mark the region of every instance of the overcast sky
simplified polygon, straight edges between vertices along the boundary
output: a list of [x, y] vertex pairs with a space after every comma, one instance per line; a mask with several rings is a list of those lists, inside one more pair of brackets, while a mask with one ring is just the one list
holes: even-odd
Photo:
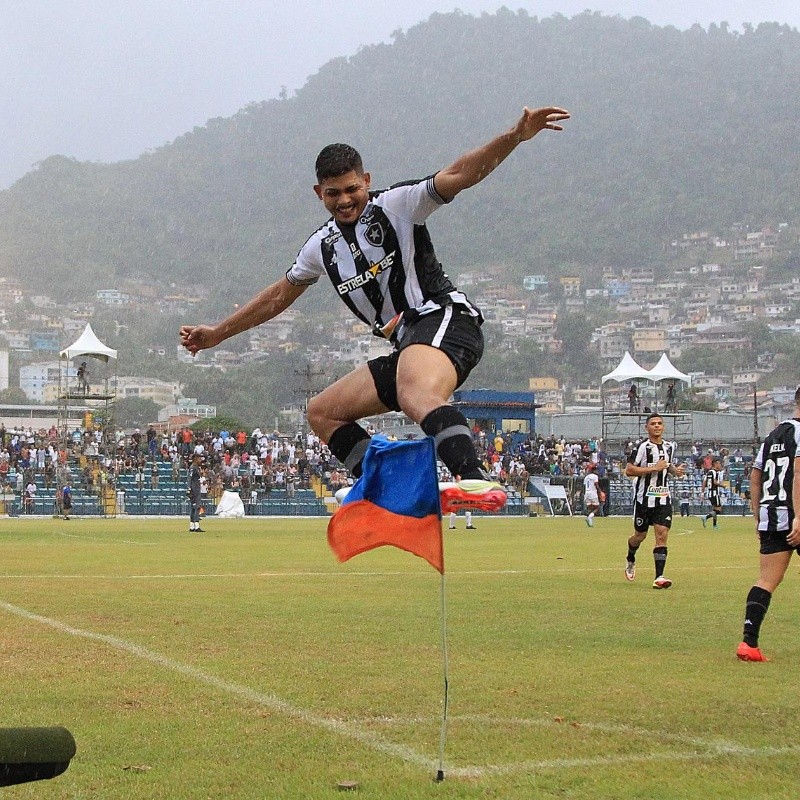
[[434, 11], [493, 12], [503, 5], [544, 18], [558, 12], [570, 17], [587, 9], [628, 18], [639, 14], [654, 24], [688, 28], [693, 24], [726, 21], [738, 29], [742, 22], [779, 21], [800, 28], [800, 0], [507, 0], [348, 0], [339, 3], [328, 0], [0, 0], [0, 189], [5, 188], [47, 156], [59, 154], [92, 161], [116, 161], [136, 157], [144, 151], [162, 145], [214, 117], [228, 117], [248, 103], [277, 97], [283, 86], [291, 94], [332, 57], [353, 55], [362, 46], [390, 40], [391, 31], [406, 29], [428, 18]]

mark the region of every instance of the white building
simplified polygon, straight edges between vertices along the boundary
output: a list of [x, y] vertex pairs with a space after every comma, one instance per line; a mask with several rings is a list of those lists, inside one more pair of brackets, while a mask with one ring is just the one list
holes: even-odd
[[217, 407], [213, 405], [203, 404], [199, 404], [196, 398], [188, 398], [180, 397], [172, 404], [166, 406], [161, 409], [158, 414], [158, 422], [165, 422], [174, 417], [189, 417], [199, 419], [214, 418], [217, 414]]
[[0, 391], [4, 390], [9, 388], [9, 351], [6, 349], [0, 349]]
[[106, 305], [117, 306], [124, 306], [131, 304], [131, 296], [127, 293], [121, 291], [117, 289], [98, 289], [96, 292], [96, 300]]
[[26, 351], [30, 349], [30, 335], [28, 331], [14, 330], [3, 330], [0, 334], [7, 340], [9, 350]]
[[602, 405], [602, 390], [600, 386], [579, 386], [574, 388], [572, 393], [574, 404], [578, 406], [584, 407], [588, 406], [593, 407], [598, 407]]
[[117, 400], [133, 397], [152, 400], [160, 407], [168, 406], [174, 403], [179, 398], [181, 393], [180, 384], [162, 381], [150, 378], [129, 376], [119, 376], [110, 380], [111, 389], [116, 391]]
[[[53, 394], [46, 394], [46, 387], [53, 387], [56, 392], [59, 384], [60, 368], [59, 360], [26, 365], [20, 368], [20, 387], [31, 401], [42, 403]], [[73, 377], [75, 374], [75, 367], [69, 367]]]

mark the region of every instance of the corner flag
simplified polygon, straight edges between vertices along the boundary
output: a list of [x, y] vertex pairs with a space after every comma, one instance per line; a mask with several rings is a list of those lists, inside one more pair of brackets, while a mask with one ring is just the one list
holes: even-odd
[[392, 545], [422, 557], [443, 575], [444, 563], [441, 522], [441, 511], [434, 441], [429, 437], [419, 440], [390, 441], [380, 436], [373, 436], [364, 458], [361, 477], [355, 483], [339, 510], [335, 512], [328, 525], [328, 541], [337, 558], [343, 562], [358, 554], [383, 545]]

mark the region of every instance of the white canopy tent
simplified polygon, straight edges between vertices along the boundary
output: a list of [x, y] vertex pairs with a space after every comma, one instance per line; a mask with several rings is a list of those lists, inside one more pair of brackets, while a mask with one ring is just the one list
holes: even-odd
[[[691, 439], [692, 416], [688, 413], [678, 411], [680, 403], [674, 381], [690, 382], [690, 376], [677, 370], [664, 352], [655, 367], [649, 370], [644, 369], [626, 351], [618, 366], [610, 373], [602, 376], [601, 390], [603, 438], [607, 440], [633, 440], [642, 436], [642, 422], [646, 414], [663, 411], [671, 426], [671, 439]], [[660, 402], [658, 387], [662, 380], [670, 381], [666, 391], [666, 397]], [[610, 381], [616, 382], [620, 388], [606, 389], [605, 384]], [[631, 387], [627, 394], [627, 403], [622, 383], [630, 383]], [[640, 388], [641, 380], [646, 383]]]
[[[652, 408], [658, 411], [658, 397], [657, 384], [661, 381], [681, 381], [690, 384], [691, 380], [689, 375], [678, 370], [670, 361], [666, 353], [662, 354], [656, 366], [649, 370], [644, 369], [632, 357], [627, 350], [618, 366], [611, 372], [602, 377], [602, 385], [611, 380], [620, 384], [628, 382], [637, 384], [644, 379], [651, 388], [646, 391], [646, 397], [642, 397], [641, 392], [637, 392], [637, 396], [628, 395], [631, 412], [638, 412], [642, 399], [646, 404], [643, 410], [648, 411]], [[670, 384], [664, 409], [667, 413], [676, 409], [674, 385]], [[624, 407], [622, 397], [618, 401], [620, 407]]]
[[602, 383], [609, 381], [624, 382], [637, 379], [652, 379], [650, 372], [639, 365], [633, 358], [627, 350], [617, 367], [612, 372], [602, 376]]
[[[79, 366], [76, 375], [70, 374], [72, 369], [67, 362], [81, 358], [91, 358], [106, 364], [112, 360], [116, 363], [118, 352], [99, 340], [88, 322], [80, 337], [72, 344], [60, 351], [58, 410], [59, 415], [58, 426], [60, 445], [67, 452], [77, 443], [80, 451], [87, 458], [109, 457], [114, 440], [111, 434], [113, 427], [112, 407], [114, 400], [114, 392], [109, 390], [109, 379], [107, 375], [91, 384], [85, 361]], [[112, 484], [106, 482], [105, 472], [99, 471], [95, 485], [98, 489], [98, 501], [101, 505], [103, 516], [114, 516], [118, 513], [116, 497]], [[82, 433], [78, 427], [79, 440], [70, 431], [71, 410], [80, 409], [83, 416], [83, 427], [88, 429]], [[65, 485], [65, 473], [59, 460], [56, 476], [59, 490]], [[99, 440], [94, 436], [86, 436], [90, 429], [95, 430], [102, 429]], [[69, 387], [69, 377], [77, 377], [77, 387]]]
[[80, 337], [71, 345], [59, 352], [61, 360], [69, 360], [83, 356], [89, 356], [103, 361], [107, 363], [110, 359], [117, 359], [117, 351], [108, 347], [98, 339], [90, 324], [88, 322]]
[[649, 380], [655, 381], [668, 380], [679, 380], [691, 384], [691, 379], [689, 375], [678, 370], [671, 362], [665, 352], [657, 364], [649, 372]]

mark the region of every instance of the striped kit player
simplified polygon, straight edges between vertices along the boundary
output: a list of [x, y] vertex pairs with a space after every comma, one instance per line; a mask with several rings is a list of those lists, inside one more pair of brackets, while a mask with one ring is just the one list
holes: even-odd
[[667, 539], [672, 520], [672, 501], [668, 476], [683, 477], [685, 470], [683, 465], [675, 464], [676, 444], [663, 441], [664, 424], [662, 417], [654, 412], [646, 418], [645, 427], [648, 437], [629, 456], [625, 474], [634, 479], [634, 507], [633, 514], [634, 532], [628, 540], [628, 551], [625, 570], [625, 578], [632, 582], [635, 578], [636, 552], [646, 537], [650, 526], [654, 528], [655, 544], [653, 551], [655, 567], [654, 589], [667, 589], [673, 582], [664, 576], [667, 553]]
[[794, 552], [800, 552], [800, 516], [795, 515], [800, 501], [800, 385], [794, 394], [795, 416], [779, 424], [764, 440], [755, 459], [751, 475], [751, 505], [760, 542], [759, 580], [749, 591], [746, 600], [743, 638], [736, 650], [739, 660], [759, 662], [768, 661], [759, 648], [760, 629], [776, 589], [782, 581]]
[[425, 222], [426, 218], [448, 201], [437, 194], [433, 176], [422, 180], [407, 181], [382, 191], [370, 191], [368, 201], [355, 226], [339, 226], [332, 217], [307, 240], [287, 274], [287, 280], [297, 286], [315, 283], [322, 274], [327, 273], [339, 296], [356, 316], [371, 327], [374, 333], [396, 343], [402, 341], [406, 323], [449, 307], [482, 323], [481, 313], [451, 282], [437, 258]]
[[307, 411], [308, 421], [315, 434], [327, 445], [335, 457], [358, 479], [372, 437], [358, 421], [393, 410], [401, 410], [435, 441], [437, 455], [454, 478], [454, 486], [442, 493], [442, 512], [468, 507], [498, 512], [506, 502], [505, 489], [486, 474], [475, 448], [468, 421], [449, 399], [481, 359], [484, 347], [480, 312], [450, 281], [435, 254], [426, 223], [431, 214], [454, 200], [459, 194], [481, 182], [521, 145], [543, 131], [562, 131], [570, 112], [558, 107], [524, 108], [516, 123], [423, 180], [414, 180], [376, 192], [358, 150], [343, 142], [331, 143], [320, 150], [314, 166], [317, 182], [312, 188], [330, 217], [304, 244], [288, 271], [228, 317], [213, 325], [182, 325], [180, 331], [182, 345], [193, 355], [283, 314], [313, 283], [326, 274], [337, 294], [355, 316], [395, 346], [393, 352], [361, 364], [309, 400]]
[[720, 458], [715, 458], [712, 463], [712, 467], [705, 474], [703, 480], [703, 490], [706, 495], [712, 511], [701, 518], [704, 528], [709, 519], [713, 520], [713, 528], [718, 528], [718, 515], [722, 513], [722, 491], [724, 487], [725, 475]]
[[791, 530], [795, 514], [792, 498], [792, 489], [795, 473], [794, 463], [800, 444], [800, 420], [791, 419], [783, 422], [772, 431], [761, 446], [752, 468], [760, 473], [760, 492], [750, 496], [758, 502], [757, 529], [760, 533], [770, 533], [785, 534]]

